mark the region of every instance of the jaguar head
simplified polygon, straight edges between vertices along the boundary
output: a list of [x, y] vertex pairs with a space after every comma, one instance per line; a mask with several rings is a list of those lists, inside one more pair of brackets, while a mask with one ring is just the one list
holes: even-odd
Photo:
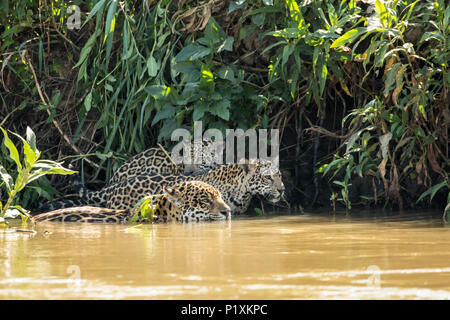
[[281, 200], [284, 195], [285, 187], [282, 181], [281, 173], [278, 167], [274, 165], [271, 161], [267, 160], [257, 160], [259, 161], [249, 162], [245, 164], [249, 177], [249, 188], [254, 195], [260, 195], [264, 197], [271, 202], [275, 203]]
[[[190, 156], [191, 162], [185, 165], [184, 174], [196, 173], [203, 173], [215, 168], [219, 165], [223, 163], [223, 154], [224, 142], [223, 140], [213, 141], [209, 139], [204, 139], [199, 142], [195, 141], [190, 145], [184, 142], [183, 139], [184, 150], [190, 150]], [[201, 154], [201, 160], [199, 163], [200, 156]]]
[[186, 222], [193, 222], [213, 220], [223, 220], [231, 218], [231, 211], [229, 206], [224, 201], [219, 191], [207, 183], [199, 181], [188, 181], [175, 186], [165, 187], [164, 191], [168, 200], [176, 206], [181, 212], [181, 221]]

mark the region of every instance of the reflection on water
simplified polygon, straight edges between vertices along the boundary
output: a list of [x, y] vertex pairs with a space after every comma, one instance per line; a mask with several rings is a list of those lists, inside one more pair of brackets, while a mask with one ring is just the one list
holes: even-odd
[[450, 299], [450, 228], [439, 219], [427, 215], [384, 217], [371, 213], [369, 218], [307, 215], [236, 218], [232, 221], [194, 224], [176, 224], [145, 226], [136, 229], [125, 225], [87, 225], [72, 223], [44, 223], [36, 226], [37, 235], [0, 233], [0, 299], [80, 299], [84, 298], [127, 299], [306, 299], [310, 298], [391, 299]]

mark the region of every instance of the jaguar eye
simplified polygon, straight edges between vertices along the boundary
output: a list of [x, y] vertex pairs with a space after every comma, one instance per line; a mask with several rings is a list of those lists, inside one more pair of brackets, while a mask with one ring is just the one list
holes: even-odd
[[205, 201], [204, 204], [203, 202], [201, 207], [205, 209], [210, 209], [212, 205], [212, 202], [208, 201]]

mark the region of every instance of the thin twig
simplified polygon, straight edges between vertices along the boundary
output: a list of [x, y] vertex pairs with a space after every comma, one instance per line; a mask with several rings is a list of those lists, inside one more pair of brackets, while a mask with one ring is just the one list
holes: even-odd
[[330, 137], [338, 139], [346, 139], [352, 134], [342, 135], [338, 135], [330, 131], [319, 126], [312, 126], [312, 127], [304, 129], [305, 132], [309, 131], [313, 131], [324, 135]]
[[177, 165], [165, 149], [162, 145], [158, 143], [158, 146], [164, 153], [175, 167], [177, 167]]
[[[34, 69], [29, 56], [27, 52], [26, 57], [26, 59], [29, 66], [32, 72], [35, 82], [37, 90], [43, 104], [43, 105], [50, 106], [45, 99], [40, 86]], [[54, 119], [52, 119], [52, 122], [60, 134], [64, 139], [71, 147], [74, 151], [80, 155], [84, 154], [83, 153], [78, 147], [74, 145], [70, 139], [63, 131], [59, 123]], [[99, 165], [90, 160], [86, 158], [85, 160], [90, 164], [96, 168], [99, 168]], [[51, 114], [50, 109], [46, 109], [47, 112], [50, 117]]]

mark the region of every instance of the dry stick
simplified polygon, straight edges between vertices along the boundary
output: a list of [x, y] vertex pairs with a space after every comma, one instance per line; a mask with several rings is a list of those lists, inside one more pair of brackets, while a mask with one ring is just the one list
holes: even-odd
[[300, 176], [300, 164], [301, 150], [301, 146], [303, 141], [302, 136], [302, 112], [301, 110], [297, 110], [298, 114], [298, 117], [296, 117], [296, 134], [297, 134], [295, 154], [295, 186], [297, 187], [299, 186]]
[[[316, 172], [314, 172], [313, 181], [315, 189], [315, 192], [313, 200], [311, 205], [313, 206], [316, 202], [319, 194], [319, 185], [318, 176]], [[318, 131], [317, 133], [314, 144], [313, 164], [314, 168], [317, 162], [317, 157], [319, 145], [320, 134]], [[322, 111], [318, 111], [320, 112], [319, 119], [319, 127], [322, 127], [325, 116], [325, 110], [324, 112], [325, 106], [325, 100], [324, 102], [324, 106]]]
[[168, 153], [162, 145], [158, 143], [158, 146], [165, 154], [174, 166], [177, 167], [177, 164], [176, 164]]
[[[54, 119], [52, 119], [52, 121], [54, 125], [60, 134], [76, 153], [82, 155], [83, 153], [78, 147], [74, 145], [70, 139], [63, 131], [61, 127], [58, 122]], [[49, 106], [44, 97], [41, 89], [34, 69], [32, 65], [31, 60], [27, 53], [26, 57], [28, 64], [29, 65], [32, 72], [39, 95], [43, 104], [44, 105]], [[87, 158], [84, 159], [90, 164], [96, 168], [100, 166]], [[46, 109], [47, 112], [50, 117], [51, 114], [50, 109]]]
[[332, 138], [341, 139], [346, 139], [352, 135], [354, 133], [352, 132], [346, 135], [338, 135], [330, 131], [319, 126], [313, 126], [304, 130], [305, 132], [309, 131], [313, 131], [317, 133], [325, 135]]
[[245, 70], [252, 72], [263, 73], [267, 73], [268, 71], [268, 70], [260, 68], [243, 65], [240, 65], [239, 67]]

